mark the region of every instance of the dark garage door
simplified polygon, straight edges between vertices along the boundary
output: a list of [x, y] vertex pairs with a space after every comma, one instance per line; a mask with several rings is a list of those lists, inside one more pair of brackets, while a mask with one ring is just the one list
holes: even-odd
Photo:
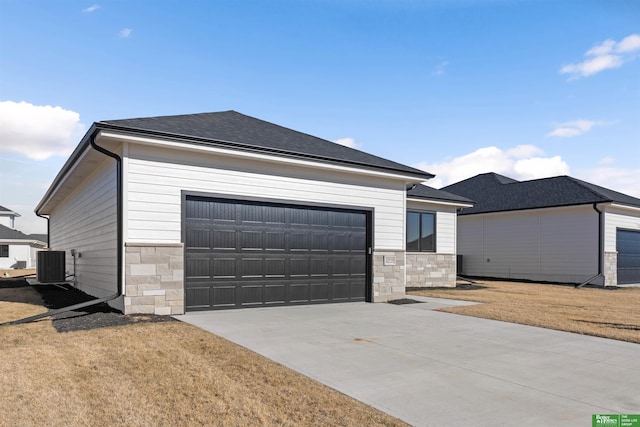
[[640, 231], [623, 230], [618, 229], [616, 233], [617, 249], [617, 268], [618, 284], [623, 284], [640, 283]]
[[365, 301], [367, 289], [368, 212], [344, 210], [193, 197], [187, 197], [185, 203], [185, 280], [186, 310], [201, 310], [356, 301]]

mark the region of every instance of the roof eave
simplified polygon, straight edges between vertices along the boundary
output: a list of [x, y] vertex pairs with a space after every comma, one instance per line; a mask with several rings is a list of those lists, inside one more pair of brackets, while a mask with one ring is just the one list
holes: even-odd
[[98, 130], [95, 122], [92, 125], [83, 137], [54, 179], [52, 183], [47, 190], [34, 210], [37, 215], [40, 214], [40, 211], [46, 203], [55, 192], [55, 190], [60, 184], [69, 171], [71, 170], [90, 144], [90, 139]]
[[156, 137], [167, 140], [186, 143], [196, 145], [209, 146], [213, 145], [223, 148], [241, 151], [261, 153], [282, 157], [298, 158], [306, 160], [345, 165], [362, 169], [386, 171], [388, 173], [393, 173], [408, 176], [421, 182], [434, 178], [434, 174], [412, 168], [415, 171], [391, 168], [332, 158], [312, 155], [290, 151], [271, 149], [266, 148], [239, 142], [182, 135], [165, 132], [125, 127], [103, 122], [98, 122], [93, 124], [100, 130], [106, 130], [119, 131], [125, 134], [130, 134]]
[[609, 204], [612, 202], [609, 200], [603, 200], [601, 201], [594, 201], [578, 203], [566, 204], [562, 204], [543, 206], [536, 207], [518, 208], [511, 209], [495, 210], [476, 212], [466, 212], [462, 211], [458, 214], [466, 216], [474, 215], [495, 213], [516, 212], [532, 210], [567, 207], [584, 206], [596, 204]]
[[469, 208], [475, 205], [471, 202], [465, 202], [461, 201], [438, 198], [421, 197], [413, 196], [407, 196], [407, 201], [439, 204], [455, 206], [462, 208]]

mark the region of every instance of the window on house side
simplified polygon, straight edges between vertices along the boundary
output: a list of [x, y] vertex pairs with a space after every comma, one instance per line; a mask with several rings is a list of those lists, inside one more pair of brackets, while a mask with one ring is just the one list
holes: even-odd
[[9, 246], [7, 245], [0, 245], [0, 257], [3, 258], [8, 258], [9, 256]]
[[407, 222], [406, 238], [407, 236], [406, 249], [409, 252], [436, 252], [435, 225], [436, 217], [435, 213], [419, 212], [407, 212]]

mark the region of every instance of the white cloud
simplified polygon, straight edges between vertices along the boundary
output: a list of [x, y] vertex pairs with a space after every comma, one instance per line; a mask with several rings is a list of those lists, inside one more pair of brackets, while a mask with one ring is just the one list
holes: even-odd
[[632, 34], [619, 42], [616, 48], [616, 52], [621, 53], [628, 53], [636, 51], [640, 51], [640, 35], [636, 34]]
[[448, 61], [443, 61], [436, 65], [436, 66], [432, 72], [431, 74], [435, 76], [439, 76], [444, 74], [449, 63]]
[[355, 142], [356, 141], [352, 138], [341, 138], [334, 141], [336, 143], [350, 148], [354, 148], [355, 149], [360, 147], [361, 145], [360, 144]]
[[58, 106], [37, 106], [26, 102], [0, 101], [0, 151], [14, 152], [22, 154], [34, 160], [43, 160], [55, 155], [64, 156], [69, 155], [85, 131], [85, 126], [80, 121], [79, 114], [73, 111], [66, 110]]
[[619, 68], [625, 63], [633, 60], [637, 57], [636, 53], [640, 50], [640, 35], [634, 34], [626, 37], [619, 42], [611, 39], [606, 40], [600, 44], [593, 47], [583, 55], [590, 58], [582, 62], [566, 65], [560, 68], [560, 74], [569, 74], [569, 80], [574, 80], [583, 77], [587, 77], [598, 73], [608, 69]]
[[519, 159], [530, 157], [539, 154], [544, 154], [543, 150], [533, 145], [519, 145], [506, 151], [506, 155], [509, 157], [513, 157]]
[[91, 6], [84, 9], [83, 8], [83, 12], [87, 13], [91, 13], [99, 9], [100, 9], [101, 6], [97, 4], [95, 4]]
[[541, 157], [544, 153], [540, 148], [530, 145], [522, 145], [505, 150], [495, 147], [485, 147], [468, 154], [438, 163], [421, 162], [413, 166], [435, 174], [437, 176], [428, 182], [429, 186], [439, 188], [474, 176], [482, 173], [493, 172], [507, 176], [517, 180], [525, 180], [569, 174], [569, 166], [560, 156], [548, 157]]
[[615, 162], [615, 160], [614, 158], [610, 156], [607, 156], [603, 158], [597, 163], [604, 165], [607, 164], [611, 164]]
[[578, 120], [557, 124], [556, 124], [554, 130], [547, 134], [548, 137], [573, 137], [581, 135], [588, 132], [595, 126], [601, 126], [607, 123], [600, 121], [593, 121], [580, 119]]
[[589, 169], [579, 170], [576, 173], [576, 178], [616, 191], [635, 197], [640, 198], [640, 168], [633, 169], [631, 168], [598, 167]]
[[128, 28], [122, 28], [124, 29], [120, 30], [119, 35], [120, 38], [128, 38], [131, 34], [133, 31], [132, 29]]

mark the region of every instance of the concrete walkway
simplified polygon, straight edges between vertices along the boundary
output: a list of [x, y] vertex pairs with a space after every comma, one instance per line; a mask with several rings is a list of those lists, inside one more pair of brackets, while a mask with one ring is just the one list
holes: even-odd
[[640, 345], [440, 312], [435, 309], [464, 302], [427, 298], [424, 303], [402, 305], [355, 303], [190, 313], [177, 318], [224, 337], [344, 393], [416, 426], [451, 425], [590, 426], [592, 414], [640, 414]]

